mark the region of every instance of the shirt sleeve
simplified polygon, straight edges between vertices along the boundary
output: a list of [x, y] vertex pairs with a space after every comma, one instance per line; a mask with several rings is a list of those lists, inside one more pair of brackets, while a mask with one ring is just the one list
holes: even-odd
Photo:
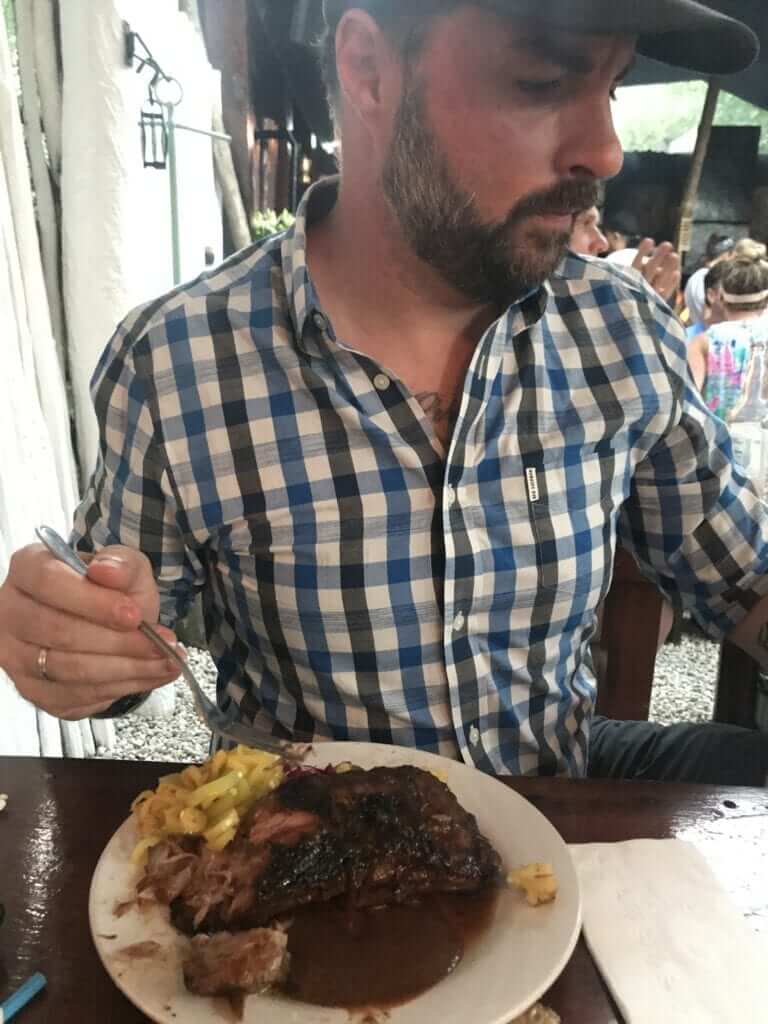
[[648, 324], [661, 359], [665, 362], [676, 397], [668, 428], [635, 468], [631, 495], [623, 508], [619, 524], [619, 540], [636, 555], [641, 568], [675, 604], [691, 611], [703, 628], [720, 640], [768, 590], [768, 519], [765, 506], [741, 469], [734, 464], [731, 437], [725, 424], [706, 408], [688, 372], [683, 329], [666, 305], [649, 296]]
[[140, 335], [143, 317], [138, 311], [118, 327], [95, 371], [90, 388], [99, 425], [99, 450], [96, 467], [75, 516], [71, 541], [80, 551], [93, 552], [107, 545], [119, 544], [142, 551], [150, 559], [160, 591], [160, 622], [171, 627], [186, 614], [195, 595], [204, 583], [204, 568], [197, 553], [185, 540], [177, 497], [153, 409], [151, 382], [136, 371], [137, 351], [148, 346], [147, 338]]

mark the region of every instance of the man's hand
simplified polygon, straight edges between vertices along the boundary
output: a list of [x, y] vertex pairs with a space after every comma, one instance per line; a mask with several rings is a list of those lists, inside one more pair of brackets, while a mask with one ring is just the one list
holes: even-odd
[[680, 286], [681, 278], [681, 264], [680, 257], [671, 243], [665, 242], [656, 247], [652, 238], [645, 238], [639, 243], [637, 255], [632, 265], [665, 301], [672, 302]]
[[[137, 628], [140, 621], [157, 622], [160, 596], [147, 558], [137, 550], [116, 546], [105, 548], [90, 559], [87, 577], [81, 577], [50, 554], [42, 545], [36, 544], [21, 549], [12, 557], [8, 575], [0, 590], [0, 666], [11, 677], [22, 697], [59, 718], [77, 720], [106, 709], [118, 698], [167, 684], [178, 676], [178, 671]], [[159, 628], [161, 635], [173, 645], [177, 640], [170, 630]], [[46, 649], [45, 676], [40, 672], [40, 649]]]

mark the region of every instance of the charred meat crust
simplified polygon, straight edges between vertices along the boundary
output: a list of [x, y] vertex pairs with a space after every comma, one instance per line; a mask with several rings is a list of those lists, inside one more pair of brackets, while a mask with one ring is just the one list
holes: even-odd
[[339, 773], [301, 775], [290, 779], [256, 806], [231, 844], [222, 852], [209, 851], [198, 837], [166, 841], [152, 849], [141, 889], [150, 889], [159, 901], [171, 904], [173, 923], [187, 934], [255, 928], [305, 905], [328, 901], [343, 895], [351, 906], [374, 906], [405, 902], [436, 892], [476, 891], [501, 881], [501, 864], [497, 853], [480, 832], [474, 817], [462, 808], [447, 786], [430, 773], [410, 766]]

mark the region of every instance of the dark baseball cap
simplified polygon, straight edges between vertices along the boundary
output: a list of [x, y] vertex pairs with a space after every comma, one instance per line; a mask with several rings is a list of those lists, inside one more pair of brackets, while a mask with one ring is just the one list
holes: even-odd
[[[625, 34], [638, 36], [638, 52], [662, 62], [708, 75], [727, 75], [743, 70], [753, 63], [759, 52], [759, 41], [753, 30], [746, 25], [694, 0], [466, 0], [482, 7], [492, 9], [500, 14], [532, 19], [553, 27], [596, 34]], [[324, 0], [325, 19], [329, 27], [334, 29], [345, 10], [356, 7], [369, 11], [374, 17], [391, 6], [392, 0]], [[418, 13], [419, 0], [412, 0], [405, 9]], [[440, 4], [432, 1], [426, 5], [431, 11], [439, 11]]]

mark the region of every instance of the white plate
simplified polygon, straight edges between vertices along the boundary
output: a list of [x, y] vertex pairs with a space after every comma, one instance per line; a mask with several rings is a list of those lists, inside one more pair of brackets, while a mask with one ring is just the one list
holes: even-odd
[[[348, 761], [365, 768], [409, 764], [439, 772], [462, 805], [476, 816], [480, 828], [497, 849], [507, 870], [535, 861], [551, 862], [561, 887], [555, 903], [531, 909], [518, 892], [503, 891], [491, 926], [473, 945], [454, 972], [427, 992], [387, 1013], [388, 1024], [505, 1024], [536, 1002], [554, 982], [568, 962], [580, 931], [581, 909], [579, 883], [568, 849], [554, 827], [529, 802], [500, 782], [458, 762], [406, 748], [364, 743], [319, 743], [307, 761], [320, 766]], [[129, 859], [136, 835], [130, 819], [115, 833], [102, 854], [92, 880], [89, 904], [90, 925], [96, 947], [108, 973], [128, 998], [156, 1024], [229, 1024], [232, 1018], [217, 1001], [192, 995], [185, 990], [180, 967], [184, 939], [171, 927], [166, 908], [132, 909], [118, 919], [113, 912], [117, 903], [132, 900], [137, 874]], [[243, 1024], [349, 1024], [358, 1017], [348, 1011], [313, 1006], [267, 995], [247, 998]], [[119, 953], [122, 948], [149, 941], [159, 944], [156, 956], [133, 960]]]

